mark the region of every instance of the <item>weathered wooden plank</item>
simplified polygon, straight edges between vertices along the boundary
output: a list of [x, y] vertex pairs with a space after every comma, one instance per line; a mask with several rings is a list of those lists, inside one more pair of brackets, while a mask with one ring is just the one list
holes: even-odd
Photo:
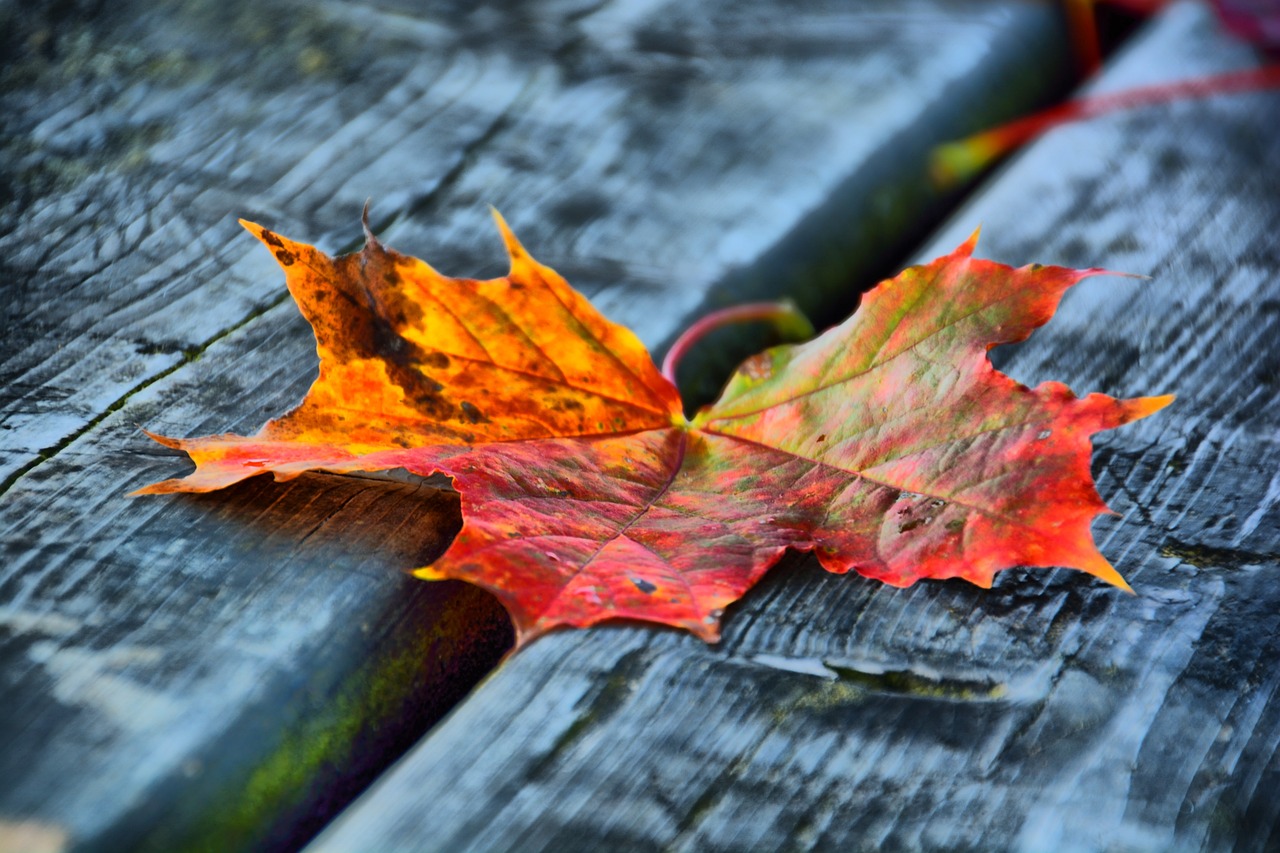
[[[418, 485], [311, 477], [283, 486], [257, 481], [216, 500], [165, 502], [129, 500], [124, 491], [172, 470], [174, 458], [159, 451], [120, 452], [136, 440], [135, 420], [151, 418], [161, 409], [253, 420], [260, 412], [234, 414], [228, 402], [257, 387], [256, 401], [275, 406], [295, 398], [311, 365], [295, 323], [278, 330], [263, 324], [229, 337], [221, 348], [180, 372], [180, 382], [140, 393], [123, 411], [22, 479], [6, 497], [0, 540], [3, 557], [0, 670], [6, 702], [0, 705], [0, 839], [8, 823], [36, 821], [91, 849], [161, 849], [295, 846], [324, 819], [322, 810], [349, 797], [451, 705], [504, 652], [510, 627], [497, 604], [459, 585], [436, 589], [401, 575], [402, 569], [433, 558], [457, 529], [455, 498]], [[246, 379], [245, 361], [261, 366]]]
[[335, 249], [350, 244], [361, 203], [375, 198], [375, 222], [390, 243], [464, 275], [501, 270], [485, 205], [505, 210], [521, 235], [615, 315], [631, 317], [646, 343], [660, 345], [717, 284], [733, 299], [790, 289], [801, 272], [813, 288], [804, 301], [817, 308], [859, 272], [884, 264], [916, 223], [937, 209], [918, 166], [930, 144], [1046, 96], [1063, 66], [1052, 12], [1012, 0], [878, 0], [853, 7], [814, 0], [779, 11], [775, 5], [533, 2], [501, 10], [456, 8], [418, 17], [375, 5], [190, 1], [181, 5], [110, 4], [85, 19], [11, 10], [15, 44], [33, 43], [9, 69], [4, 95], [9, 193], [0, 225], [8, 335], [0, 351], [5, 439], [0, 477], [12, 477], [78, 434], [108, 407], [281, 299], [266, 258], [239, 235], [234, 216], [265, 219], [277, 230]]
[[[1094, 525], [1101, 546], [1139, 591], [1133, 598], [1066, 571], [1006, 572], [989, 593], [953, 581], [897, 590], [823, 572], [809, 560], [778, 569], [726, 618], [723, 644], [713, 649], [671, 632], [605, 628], [547, 636], [505, 664], [307, 850], [726, 850], [785, 849], [1257, 850], [1280, 845], [1280, 756], [1280, 617], [1277, 369], [1280, 365], [1280, 199], [1268, 177], [1280, 169], [1280, 98], [1264, 93], [1154, 108], [1061, 129], [1027, 149], [920, 256], [949, 251], [981, 221], [987, 230], [980, 252], [1009, 262], [1096, 264], [1154, 275], [1154, 282], [1093, 278], [1068, 295], [1053, 323], [1001, 360], [1021, 380], [1063, 379], [1077, 389], [1129, 395], [1175, 391], [1180, 400], [1166, 413], [1099, 438], [1095, 469], [1101, 492], [1120, 515]], [[1179, 2], [1104, 74], [1099, 89], [1184, 77], [1257, 62], [1248, 50], [1224, 37], [1205, 7]]]
[[246, 484], [223, 498], [125, 501], [125, 490], [173, 473], [179, 463], [137, 434], [135, 423], [177, 434], [250, 429], [299, 398], [314, 369], [312, 340], [285, 297], [275, 265], [231, 221], [242, 214], [335, 251], [352, 240], [358, 208], [369, 195], [384, 239], [457, 274], [498, 273], [502, 264], [483, 204], [500, 205], [533, 248], [657, 346], [706, 302], [791, 289], [799, 271], [820, 284], [805, 299], [819, 307], [861, 270], [881, 264], [938, 203], [921, 182], [920, 158], [930, 143], [1019, 108], [1049, 88], [1062, 65], [1053, 10], [1018, 0], [869, 0], [858, 5], [753, 3], [543, 2], [416, 13], [390, 1], [360, 4], [191, 0], [0, 8], [8, 61], [0, 89], [4, 160], [0, 231], [6, 335], [0, 338], [0, 680], [0, 847], [19, 837], [77, 849], [288, 848], [403, 748], [501, 653], [509, 631], [492, 601], [464, 587], [407, 583], [395, 570], [429, 560], [456, 524], [449, 499], [411, 485], [376, 490], [359, 481]]

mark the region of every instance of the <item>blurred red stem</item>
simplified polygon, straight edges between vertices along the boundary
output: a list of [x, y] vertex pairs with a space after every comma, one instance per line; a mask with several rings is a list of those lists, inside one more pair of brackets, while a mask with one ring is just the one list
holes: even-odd
[[682, 332], [667, 352], [661, 367], [661, 374], [675, 385], [679, 363], [692, 347], [714, 330], [737, 323], [759, 321], [772, 322], [781, 332], [804, 337], [813, 335], [812, 326], [795, 305], [787, 301], [779, 302], [751, 303], [718, 310], [703, 317]]
[[1000, 126], [979, 135], [998, 141], [1000, 150], [1007, 151], [1028, 141], [1049, 128], [1070, 121], [1092, 117], [1109, 112], [1189, 98], [1280, 87], [1280, 64], [1199, 78], [1135, 88], [1119, 92], [1074, 100]]

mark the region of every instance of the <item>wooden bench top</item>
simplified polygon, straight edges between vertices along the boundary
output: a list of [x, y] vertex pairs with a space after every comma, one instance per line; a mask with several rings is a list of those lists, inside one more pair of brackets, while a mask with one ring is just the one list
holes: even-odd
[[[373, 198], [373, 224], [385, 242], [457, 275], [494, 275], [504, 264], [485, 206], [499, 206], [530, 248], [657, 349], [707, 307], [788, 293], [817, 317], [849, 310], [859, 287], [898, 263], [950, 201], [929, 188], [922, 166], [930, 146], [1026, 110], [1059, 86], [1068, 69], [1057, 12], [1026, 0], [868, 0], [855, 6], [817, 2], [533, 2], [502, 11], [488, 5], [417, 16], [391, 0], [358, 4], [231, 0], [160, 4], [126, 0], [92, 7], [0, 8], [8, 59], [0, 75], [5, 194], [0, 203], [5, 325], [0, 362], [0, 850], [296, 847], [401, 754], [497, 661], [511, 639], [505, 617], [489, 597], [461, 585], [412, 582], [400, 570], [431, 561], [457, 529], [456, 498], [422, 486], [314, 476], [283, 485], [253, 481], [211, 497], [126, 500], [126, 491], [181, 471], [182, 461], [143, 438], [137, 426], [175, 435], [252, 430], [299, 399], [315, 371], [311, 334], [288, 301], [276, 263], [234, 224], [240, 215], [335, 252], [354, 246], [360, 205]], [[633, 661], [589, 689], [586, 658], [571, 690], [537, 700], [564, 706], [547, 735], [573, 726], [582, 692], [627, 690], [654, 648], [689, 648], [667, 632], [604, 631], [551, 639], [501, 672], [508, 679], [578, 643], [604, 643], [591, 659]], [[481, 721], [493, 713], [491, 689], [459, 713]]]
[[[1074, 390], [1129, 395], [1176, 392], [1179, 400], [1159, 415], [1098, 438], [1094, 469], [1101, 493], [1118, 514], [1093, 525], [1100, 546], [1139, 592], [1130, 598], [1074, 572], [1005, 572], [989, 593], [958, 582], [923, 583], [904, 591], [825, 573], [807, 559], [779, 567], [726, 617], [723, 642], [714, 648], [670, 631], [606, 628], [547, 636], [503, 665], [311, 846], [310, 853], [353, 850], [649, 850], [682, 851], [932, 849], [1028, 850], [1261, 850], [1280, 845], [1280, 698], [1280, 514], [1280, 397], [1280, 198], [1273, 178], [1280, 169], [1280, 96], [1264, 93], [1186, 102], [1106, 117], [1056, 130], [1013, 159], [917, 255], [923, 260], [950, 250], [982, 223], [980, 254], [1011, 263], [1094, 265], [1152, 275], [1153, 281], [1094, 278], [1069, 293], [1057, 317], [1027, 343], [996, 357], [1022, 381], [1065, 380]], [[1092, 88], [1107, 90], [1249, 66], [1259, 58], [1223, 35], [1205, 7], [1179, 3], [1125, 48]]]

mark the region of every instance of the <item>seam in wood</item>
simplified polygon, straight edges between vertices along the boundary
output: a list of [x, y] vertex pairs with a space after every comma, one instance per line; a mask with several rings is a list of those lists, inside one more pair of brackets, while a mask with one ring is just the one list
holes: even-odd
[[244, 327], [288, 300], [289, 294], [287, 289], [268, 302], [252, 310], [239, 321], [217, 333], [200, 344], [184, 349], [181, 358], [173, 364], [129, 389], [99, 413], [84, 424], [55, 443], [38, 451], [36, 456], [16, 470], [0, 484], [0, 497], [4, 496], [26, 475], [96, 428], [111, 415], [122, 409], [131, 398], [185, 366], [201, 357], [212, 345]]

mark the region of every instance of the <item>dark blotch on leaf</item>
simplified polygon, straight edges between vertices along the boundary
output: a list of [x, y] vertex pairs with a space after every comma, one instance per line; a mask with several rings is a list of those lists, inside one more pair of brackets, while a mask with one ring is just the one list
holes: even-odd
[[415, 409], [433, 420], [442, 421], [448, 420], [455, 415], [454, 406], [443, 396], [426, 389], [422, 389], [417, 393], [407, 396], [408, 400]]
[[581, 412], [586, 410], [581, 402], [576, 399], [565, 397], [551, 397], [546, 404], [546, 408], [551, 411], [562, 412]]
[[646, 580], [632, 577], [630, 579], [637, 589], [646, 594], [652, 594], [657, 590], [657, 586]]

